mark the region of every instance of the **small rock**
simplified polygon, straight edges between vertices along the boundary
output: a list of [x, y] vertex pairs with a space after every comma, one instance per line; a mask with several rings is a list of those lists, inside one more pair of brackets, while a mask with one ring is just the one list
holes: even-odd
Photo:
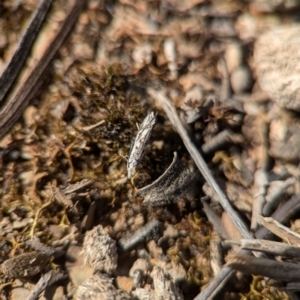
[[179, 300], [183, 299], [183, 297], [180, 291], [174, 283], [171, 278], [167, 273], [165, 273], [163, 269], [155, 266], [152, 272], [151, 271], [151, 276], [153, 280], [154, 291], [154, 295], [153, 299], [158, 300], [164, 299], [167, 300]]
[[212, 22], [211, 27], [210, 29], [212, 34], [222, 38], [227, 37], [235, 37], [236, 35], [236, 31], [234, 27], [231, 19], [227, 18], [215, 18]]
[[84, 266], [84, 259], [80, 253], [82, 249], [78, 246], [71, 245], [68, 249], [67, 252], [67, 257], [69, 258], [66, 263], [66, 268], [71, 281], [74, 286], [77, 287], [82, 284], [83, 281], [87, 278], [91, 277], [93, 274], [93, 268], [88, 266]]
[[130, 293], [132, 289], [133, 285], [133, 279], [125, 276], [118, 276], [116, 279], [116, 284], [117, 288], [118, 288], [127, 292], [128, 293]]
[[299, 148], [300, 138], [300, 125], [292, 120], [273, 120], [270, 125], [270, 156], [281, 159], [285, 161], [292, 162], [299, 162], [300, 158]]
[[235, 94], [239, 94], [244, 93], [250, 89], [252, 85], [253, 82], [251, 73], [250, 69], [246, 66], [240, 66], [233, 71], [230, 78], [232, 88]]
[[137, 68], [141, 68], [146, 65], [150, 64], [152, 59], [152, 47], [149, 43], [146, 43], [139, 45], [133, 50], [132, 57], [135, 63]]
[[300, 25], [292, 25], [290, 26], [281, 26], [270, 31], [260, 36], [256, 42], [254, 50], [254, 63], [256, 70], [258, 81], [262, 89], [269, 94], [272, 100], [276, 101], [279, 105], [292, 110], [300, 111], [300, 91], [299, 87], [300, 73], [300, 50], [299, 46], [300, 40]]
[[233, 70], [241, 66], [243, 62], [243, 50], [241, 45], [240, 42], [234, 41], [228, 44], [225, 51], [224, 56], [226, 63], [228, 72], [232, 74]]
[[10, 295], [10, 299], [13, 300], [27, 299], [30, 294], [30, 292], [34, 287], [34, 285], [27, 282], [25, 283], [20, 280], [15, 280], [12, 287]]

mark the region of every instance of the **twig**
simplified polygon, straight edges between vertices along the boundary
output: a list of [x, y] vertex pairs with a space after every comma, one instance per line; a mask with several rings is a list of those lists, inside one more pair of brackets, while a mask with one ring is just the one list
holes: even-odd
[[269, 143], [268, 139], [269, 133], [269, 125], [266, 121], [262, 120], [261, 127], [263, 143], [261, 150], [261, 159], [260, 164], [258, 169], [255, 173], [254, 179], [253, 198], [252, 212], [251, 223], [251, 228], [254, 232], [258, 227], [258, 222], [257, 220], [260, 215], [262, 215], [263, 208], [266, 202], [265, 196], [266, 196], [269, 183], [268, 173], [269, 169], [270, 160], [268, 152], [269, 148]]
[[14, 53], [7, 65], [7, 66], [0, 78], [0, 102], [1, 102], [10, 88], [16, 78], [26, 59], [30, 49], [35, 39], [41, 25], [52, 2], [52, 0], [41, 0], [31, 18], [28, 25], [24, 30]]
[[221, 244], [221, 240], [219, 236], [213, 236], [210, 240], [210, 261], [211, 267], [213, 271], [214, 275], [217, 275], [221, 270], [224, 263], [223, 258], [223, 254], [224, 256], [222, 249], [223, 251]]
[[[259, 239], [253, 240], [247, 240], [241, 239], [243, 240], [225, 240], [224, 243], [226, 244], [237, 245], [241, 247], [243, 249], [255, 251], [261, 251], [270, 254], [275, 255], [279, 255], [283, 257], [298, 258], [300, 258], [300, 249], [299, 247], [291, 246], [282, 242], [278, 242], [266, 240], [257, 240]], [[300, 240], [299, 236], [298, 239], [298, 245], [300, 241]]]
[[18, 119], [42, 83], [41, 78], [45, 73], [47, 67], [61, 46], [67, 35], [73, 27], [74, 24], [80, 12], [85, 0], [73, 0], [70, 5], [65, 19], [46, 49], [41, 58], [30, 71], [30, 73], [24, 82], [20, 83], [8, 97], [0, 111], [0, 138], [4, 136]]
[[225, 264], [222, 268], [221, 270], [208, 285], [207, 284], [204, 290], [193, 299], [195, 300], [205, 300], [210, 299], [215, 295], [223, 288], [224, 288], [226, 283], [230, 278], [234, 272], [234, 271], [230, 265]]
[[134, 233], [127, 237], [121, 238], [118, 243], [122, 252], [124, 252], [130, 249], [136, 245], [137, 244], [146, 240], [149, 235], [154, 231], [158, 230], [161, 224], [161, 223], [154, 219], [155, 220], [153, 220], [149, 222], [141, 228], [134, 232]]
[[48, 287], [52, 285], [58, 281], [63, 280], [67, 278], [67, 275], [62, 273], [58, 273], [51, 270], [52, 271], [47, 272], [44, 276], [42, 276], [30, 294], [27, 298], [27, 300], [37, 300], [42, 292]]
[[263, 209], [263, 215], [265, 216], [269, 216], [274, 209], [274, 208], [279, 206], [279, 203], [282, 198], [282, 195], [288, 187], [295, 183], [295, 177], [290, 177], [292, 178], [289, 178], [284, 181], [277, 181], [270, 184], [269, 191], [265, 198], [266, 198], [266, 202]]
[[66, 252], [61, 249], [57, 249], [53, 247], [46, 245], [41, 242], [38, 237], [34, 236], [33, 239], [28, 240], [24, 243], [29, 246], [34, 250], [46, 253], [49, 257], [54, 257], [56, 258], [64, 255], [65, 253]]
[[162, 106], [173, 125], [181, 137], [186, 147], [197, 166], [200, 171], [207, 182], [211, 187], [216, 195], [216, 196], [223, 208], [228, 214], [237, 228], [245, 239], [253, 239], [249, 232], [247, 228], [237, 213], [232, 207], [229, 200], [227, 198], [213, 177], [206, 163], [193, 143], [189, 137], [187, 132], [181, 122], [179, 118], [175, 108], [170, 101], [165, 95], [162, 91], [157, 91], [150, 88], [146, 90], [152, 98], [157, 100]]
[[296, 232], [285, 226], [281, 224], [277, 221], [272, 218], [268, 217], [264, 218], [260, 217], [259, 221], [262, 225], [268, 229], [277, 236], [281, 238], [285, 242], [298, 247], [300, 246], [300, 235]]
[[211, 224], [212, 224], [214, 230], [218, 235], [220, 238], [224, 239], [228, 238], [228, 237], [225, 230], [224, 230], [221, 219], [207, 203], [205, 198], [209, 198], [208, 197], [204, 197], [204, 200], [202, 197], [201, 202], [203, 206], [203, 211], [205, 212], [206, 216]]
[[[278, 207], [276, 211], [272, 214], [272, 218], [280, 223], [286, 222], [296, 213], [300, 210], [300, 194], [297, 194], [292, 197], [285, 203], [282, 206]], [[269, 239], [271, 234], [269, 230], [263, 227], [262, 227], [257, 230], [255, 234], [256, 238], [263, 239]]]
[[233, 139], [234, 134], [230, 129], [226, 129], [220, 132], [211, 139], [202, 145], [202, 149], [203, 153], [208, 154], [212, 153], [213, 152], [219, 148], [225, 145], [225, 144]]
[[263, 258], [257, 258], [252, 256], [236, 253], [232, 258], [227, 264], [228, 265], [235, 269], [246, 273], [260, 275], [272, 278], [273, 279], [281, 281], [291, 281], [296, 282], [300, 281], [300, 270], [298, 265], [293, 263], [286, 262], [282, 262]]

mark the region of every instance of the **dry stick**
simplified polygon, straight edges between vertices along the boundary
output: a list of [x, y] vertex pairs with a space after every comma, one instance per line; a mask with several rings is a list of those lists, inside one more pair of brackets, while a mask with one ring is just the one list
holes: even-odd
[[8, 63], [6, 68], [1, 76], [0, 81], [0, 102], [2, 101], [11, 86], [16, 78], [18, 74], [26, 59], [30, 49], [35, 39], [41, 25], [52, 2], [52, 0], [41, 0], [29, 21], [29, 24], [22, 33], [22, 35], [15, 51], [13, 55]]
[[274, 280], [292, 282], [290, 281], [299, 282], [300, 280], [300, 270], [299, 266], [295, 263], [286, 262], [273, 260], [264, 258], [258, 258], [248, 255], [244, 255], [239, 253], [230, 259], [227, 264], [231, 266], [235, 269], [245, 273], [259, 275], [275, 279]]
[[203, 144], [201, 148], [203, 153], [205, 154], [209, 154], [212, 153], [219, 148], [234, 138], [234, 133], [229, 129], [225, 129], [217, 134], [211, 139]]
[[[288, 201], [281, 206], [273, 213], [271, 217], [275, 220], [281, 223], [285, 222], [288, 220], [296, 213], [300, 210], [300, 194], [295, 194], [297, 195], [292, 196]], [[259, 239], [269, 239], [272, 234], [267, 228], [261, 227], [255, 233], [255, 237]]]
[[[240, 246], [243, 249], [255, 251], [259, 251], [273, 255], [277, 255], [283, 257], [296, 258], [300, 259], [300, 249], [299, 247], [291, 246], [285, 243], [266, 240], [261, 239], [249, 240], [241, 239], [243, 240], [225, 240], [224, 242], [225, 244], [236, 245]], [[299, 237], [298, 236], [298, 245], [300, 241]]]
[[127, 237], [121, 238], [118, 243], [121, 252], [123, 252], [127, 251], [133, 247], [137, 244], [146, 240], [149, 235], [153, 232], [155, 231], [159, 231], [159, 227], [161, 226], [161, 223], [155, 219], [153, 219], [153, 220], [147, 223], [142, 227]]
[[193, 143], [189, 137], [187, 132], [181, 122], [179, 118], [175, 108], [171, 103], [169, 99], [165, 96], [163, 92], [148, 88], [150, 89], [147, 90], [151, 97], [157, 100], [162, 106], [173, 125], [181, 137], [186, 147], [197, 166], [200, 171], [207, 182], [213, 190], [220, 203], [225, 211], [226, 211], [241, 234], [245, 239], [253, 239], [249, 232], [247, 228], [237, 213], [232, 207], [229, 200], [227, 198], [213, 177], [206, 163]]
[[36, 285], [27, 298], [27, 300], [37, 300], [42, 292], [48, 287], [59, 281], [67, 279], [68, 276], [65, 274], [53, 271], [53, 269], [42, 276]]
[[20, 84], [22, 86], [16, 87], [16, 91], [4, 104], [0, 111], [0, 138], [6, 134], [21, 115], [31, 99], [42, 83], [41, 78], [49, 64], [61, 46], [67, 35], [73, 27], [76, 20], [80, 12], [85, 0], [75, 0], [71, 2], [70, 7], [66, 14], [66, 17], [56, 34], [54, 38], [48, 46], [42, 57], [31, 71], [24, 83]]
[[269, 230], [275, 235], [282, 239], [286, 244], [283, 245], [289, 244], [295, 246], [300, 250], [300, 234], [283, 225], [277, 221], [270, 217], [260, 217], [259, 221], [263, 226]]
[[258, 227], [258, 222], [257, 220], [258, 216], [262, 215], [263, 208], [266, 202], [265, 198], [267, 193], [267, 188], [269, 184], [269, 179], [267, 174], [269, 168], [270, 160], [268, 152], [269, 148], [268, 138], [269, 132], [269, 124], [263, 120], [261, 131], [262, 129], [263, 142], [262, 153], [262, 157], [260, 165], [257, 171], [255, 172], [254, 181], [252, 213], [251, 224], [251, 228], [254, 232]]

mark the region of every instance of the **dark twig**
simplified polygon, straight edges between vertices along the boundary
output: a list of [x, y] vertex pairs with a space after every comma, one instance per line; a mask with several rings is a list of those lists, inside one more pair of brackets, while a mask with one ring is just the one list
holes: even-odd
[[65, 19], [55, 35], [54, 39], [49, 44], [45, 52], [35, 66], [31, 69], [30, 73], [24, 83], [20, 83], [20, 86], [16, 86], [14, 91], [1, 108], [0, 113], [0, 138], [4, 136], [9, 130], [21, 115], [31, 99], [42, 83], [41, 78], [45, 73], [47, 67], [61, 46], [67, 35], [73, 27], [74, 24], [80, 12], [85, 0], [74, 0], [70, 5]]
[[35, 236], [34, 238], [26, 241], [25, 244], [29, 246], [33, 249], [37, 251], [43, 252], [49, 256], [50, 257], [56, 257], [56, 258], [64, 255], [65, 253], [66, 252], [61, 249], [57, 249], [46, 245], [41, 242], [38, 237]]
[[30, 49], [38, 33], [39, 29], [53, 0], [41, 0], [31, 18], [28, 25], [22, 34], [18, 44], [14, 53], [7, 65], [3, 73], [0, 78], [0, 102], [2, 101], [11, 86], [16, 78], [26, 59]]
[[48, 287], [59, 281], [63, 280], [67, 278], [67, 275], [62, 273], [60, 273], [56, 272], [52, 270], [48, 272], [43, 276], [40, 279], [33, 290], [31, 292], [27, 299], [28, 300], [37, 300], [42, 292]]
[[274, 184], [270, 183], [269, 191], [265, 198], [266, 198], [266, 202], [263, 209], [263, 214], [260, 215], [268, 216], [270, 215], [273, 210], [274, 212], [274, 208], [279, 206], [279, 203], [282, 198], [282, 196], [287, 188], [295, 183], [295, 177], [290, 177], [284, 181], [274, 182]]
[[234, 141], [235, 137], [238, 137], [229, 129], [225, 129], [217, 134], [208, 141], [201, 146], [203, 153], [208, 154], [212, 153], [218, 149], [223, 146], [227, 143], [231, 141]]
[[148, 239], [154, 233], [159, 230], [161, 223], [155, 219], [149, 222], [141, 228], [134, 232], [134, 233], [127, 237], [121, 238], [118, 243], [119, 246], [121, 251], [123, 252], [127, 251], [132, 248], [139, 243], [143, 242]]
[[248, 255], [241, 254], [237, 252], [227, 264], [228, 265], [235, 269], [246, 273], [265, 276], [276, 280], [283, 281], [287, 281], [300, 282], [300, 270], [298, 264], [267, 259], [265, 258], [259, 258]]

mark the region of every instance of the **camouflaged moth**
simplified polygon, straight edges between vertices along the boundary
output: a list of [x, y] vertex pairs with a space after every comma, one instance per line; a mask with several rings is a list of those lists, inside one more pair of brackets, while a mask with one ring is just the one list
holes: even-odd
[[141, 124], [138, 129], [139, 129], [136, 137], [134, 142], [131, 147], [129, 154], [129, 158], [127, 163], [128, 179], [132, 178], [136, 172], [138, 166], [144, 154], [145, 148], [148, 141], [150, 137], [151, 133], [153, 127], [156, 122], [156, 115], [153, 111], [151, 113], [147, 115]]

